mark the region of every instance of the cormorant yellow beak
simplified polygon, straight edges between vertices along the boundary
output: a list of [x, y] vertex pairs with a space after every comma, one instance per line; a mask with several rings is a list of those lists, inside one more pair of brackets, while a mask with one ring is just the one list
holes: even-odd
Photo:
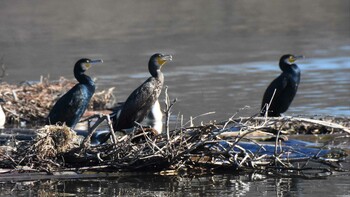
[[91, 60], [90, 62], [86, 63], [84, 63], [85, 68], [88, 69], [90, 68], [92, 64], [103, 63], [103, 60], [102, 59], [99, 59], [95, 60]]
[[86, 70], [90, 68], [91, 66], [91, 64], [89, 63], [84, 63], [84, 66]]
[[157, 58], [157, 63], [162, 67], [166, 62], [171, 61], [172, 61], [172, 56], [170, 55], [163, 55], [165, 56], [161, 56]]
[[295, 56], [291, 55], [288, 59], [288, 60], [290, 63], [294, 63], [297, 59], [301, 59], [305, 57], [303, 55]]

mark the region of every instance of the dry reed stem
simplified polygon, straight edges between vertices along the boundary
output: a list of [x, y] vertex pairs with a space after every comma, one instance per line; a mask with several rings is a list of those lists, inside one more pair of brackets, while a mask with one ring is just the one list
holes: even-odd
[[169, 125], [170, 120], [171, 110], [177, 101], [176, 97], [172, 102], [170, 102], [170, 98], [168, 94], [168, 86], [166, 86], [165, 89], [165, 110], [163, 111], [165, 114], [165, 128], [167, 136], [168, 141], [170, 139], [169, 128], [170, 128]]

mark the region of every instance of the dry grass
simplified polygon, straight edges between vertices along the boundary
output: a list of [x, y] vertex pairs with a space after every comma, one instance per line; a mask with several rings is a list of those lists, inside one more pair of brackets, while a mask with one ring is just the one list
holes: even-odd
[[78, 145], [79, 141], [76, 141], [79, 139], [75, 132], [70, 128], [66, 126], [51, 125], [47, 125], [42, 128], [37, 130], [37, 137], [33, 145], [33, 151], [36, 155], [36, 156], [44, 159], [49, 158], [54, 158], [61, 154], [68, 152]]

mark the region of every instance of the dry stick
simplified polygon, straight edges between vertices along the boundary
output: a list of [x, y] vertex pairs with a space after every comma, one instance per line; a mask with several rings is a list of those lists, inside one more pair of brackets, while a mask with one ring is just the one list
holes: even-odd
[[266, 107], [267, 107], [265, 115], [267, 117], [268, 116], [268, 112], [269, 108], [271, 105], [274, 97], [276, 93], [277, 89], [275, 89], [269, 103]]
[[229, 123], [234, 121], [233, 118], [241, 111], [249, 108], [249, 106], [245, 106], [245, 107], [239, 109], [227, 120], [222, 129], [225, 129], [226, 127]]
[[259, 145], [259, 149], [254, 153], [252, 152], [253, 155], [252, 160], [257, 159], [259, 160], [260, 157], [264, 157], [265, 155], [265, 154], [259, 157], [257, 157], [258, 155], [261, 151], [262, 150], [266, 151], [266, 148], [261, 144], [260, 144], [254, 140], [248, 138], [245, 140], [247, 140], [257, 145], [258, 147]]
[[72, 171], [76, 172], [77, 171], [96, 170], [109, 168], [112, 166], [106, 165], [102, 165], [100, 166], [92, 166], [84, 167], [70, 168], [66, 168], [65, 171]]
[[[307, 118], [289, 117], [268, 117], [268, 121], [265, 118], [266, 117], [256, 117], [253, 119], [258, 120], [266, 120], [266, 123], [265, 121], [264, 125], [269, 121], [279, 121], [284, 120], [293, 121], [297, 121], [311, 123], [321, 125], [327, 127], [336, 129], [340, 129], [348, 133], [350, 133], [350, 128], [343, 126], [339, 124], [325, 121], [320, 120], [316, 120]], [[249, 117], [245, 118], [243, 117], [240, 119], [249, 119]]]
[[[171, 144], [177, 141], [180, 137], [176, 137], [171, 140], [165, 145], [161, 148], [158, 148], [159, 150], [153, 154], [158, 154], [160, 151], [161, 154], [165, 154], [163, 150], [167, 148], [168, 148], [169, 144]], [[178, 146], [181, 147], [181, 146], [182, 145]], [[179, 151], [178, 149], [177, 151]]]
[[155, 152], [154, 149], [155, 146], [159, 151], [163, 152], [162, 151], [150, 138], [149, 138], [144, 130], [143, 126], [139, 123], [135, 121], [134, 123], [138, 125], [142, 131], [148, 145], [153, 151], [154, 152]]
[[15, 166], [18, 166], [18, 163], [9, 155], [7, 154], [9, 153], [5, 153], [4, 156], [5, 157], [10, 160], [10, 161], [14, 163]]
[[344, 131], [348, 133], [350, 133], [350, 128], [345, 127], [336, 123], [334, 123], [323, 121], [311, 119], [305, 118], [299, 118], [295, 117], [293, 118], [292, 116], [291, 120], [301, 121], [317, 124], [332, 128], [342, 129]]
[[174, 105], [177, 101], [176, 97], [170, 104], [170, 99], [168, 93], [168, 86], [166, 86], [165, 89], [165, 102], [166, 108], [164, 112], [166, 115], [166, 122], [165, 126], [167, 134], [167, 140], [171, 139], [170, 138], [169, 130], [169, 126], [171, 110]]
[[265, 125], [268, 121], [268, 112], [271, 105], [274, 97], [276, 93], [277, 89], [275, 89], [269, 103], [267, 105], [265, 102], [265, 104], [264, 108], [265, 106], [265, 111], [264, 118], [265, 122], [263, 124], [264, 127]]
[[[244, 133], [243, 134], [242, 136], [238, 136], [235, 141], [233, 145], [228, 151], [229, 151], [234, 147], [238, 147], [237, 143], [247, 135], [256, 131], [257, 129], [258, 131], [260, 127], [256, 127], [258, 128], [253, 128], [253, 129]], [[253, 154], [253, 158], [257, 158], [256, 157], [259, 151], [255, 154]], [[259, 144], [254, 141], [253, 142], [260, 146], [260, 150], [263, 146]], [[279, 134], [278, 134], [276, 139], [278, 140], [279, 136]], [[275, 154], [276, 156], [276, 152], [277, 152], [275, 149]]]
[[[278, 144], [280, 134], [284, 125], [285, 125], [286, 121], [284, 121], [280, 127], [276, 136], [275, 145], [274, 154], [275, 158], [275, 165], [277, 165], [277, 162], [276, 161], [278, 161], [283, 165], [285, 166], [285, 164], [281, 162], [282, 161], [278, 158], [277, 154]], [[282, 153], [282, 150], [281, 151]]]
[[91, 137], [94, 133], [100, 124], [106, 119], [108, 118], [106, 117], [110, 115], [102, 115], [104, 116], [100, 116], [99, 118], [91, 128], [89, 131], [89, 133], [84, 139], [80, 147], [81, 150], [84, 149], [90, 145], [90, 141]]
[[192, 116], [191, 116], [189, 121], [187, 121], [184, 125], [180, 126], [183, 127], [189, 123], [190, 123], [194, 122], [192, 121], [200, 117], [208, 115], [214, 114], [217, 112], [212, 111], [214, 112], [209, 112], [201, 114], [192, 118]]
[[259, 129], [254, 129], [249, 131], [248, 131], [244, 133], [240, 136], [236, 136], [238, 137], [235, 139], [234, 145], [236, 145], [240, 140], [241, 142], [241, 139], [245, 138], [245, 136], [256, 131], [257, 130]]
[[[185, 144], [187, 145], [187, 140], [184, 139], [185, 135], [184, 134], [182, 124], [183, 126], [183, 120], [184, 122], [183, 117], [183, 115], [181, 115], [180, 122], [180, 139], [181, 139], [180, 143], [180, 147], [184, 146], [182, 145]], [[177, 150], [176, 156], [177, 155], [179, 154], [180, 150]]]
[[117, 139], [113, 128], [112, 122], [110, 118], [110, 115], [105, 115], [107, 120], [107, 121], [110, 131], [114, 145], [118, 144], [117, 143]]
[[[306, 167], [312, 159], [312, 157], [307, 158], [309, 159], [300, 167], [302, 168]], [[317, 154], [317, 155], [323, 150], [321, 147], [319, 151]]]

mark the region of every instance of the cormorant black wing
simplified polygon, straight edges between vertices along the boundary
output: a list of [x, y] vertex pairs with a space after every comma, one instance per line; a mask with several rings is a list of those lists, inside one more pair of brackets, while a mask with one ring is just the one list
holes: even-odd
[[157, 87], [156, 88], [157, 81], [152, 77], [147, 80], [140, 86], [132, 92], [124, 104], [119, 118], [118, 124], [118, 128], [122, 128], [123, 129], [132, 127], [135, 121], [140, 122], [142, 121], [149, 112], [156, 99], [155, 91]]
[[82, 85], [78, 84], [75, 86], [59, 99], [54, 106], [50, 112], [49, 117], [50, 124], [54, 124], [60, 122], [62, 123], [65, 122], [67, 126], [71, 127], [75, 126], [86, 109], [89, 101], [86, 89], [87, 88]]
[[279, 101], [280, 98], [283, 93], [284, 89], [287, 87], [288, 83], [288, 77], [284, 74], [282, 73], [281, 75], [272, 81], [266, 90], [264, 94], [261, 109], [266, 108], [266, 105], [271, 103], [271, 106], [269, 106], [270, 109], [274, 107]]

